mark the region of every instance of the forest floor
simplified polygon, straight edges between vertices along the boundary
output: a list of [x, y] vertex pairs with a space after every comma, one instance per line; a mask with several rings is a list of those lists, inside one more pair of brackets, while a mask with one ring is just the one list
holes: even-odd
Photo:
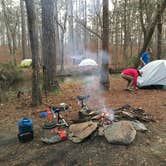
[[[61, 90], [58, 94], [52, 93], [48, 95], [48, 101], [47, 103], [55, 105], [61, 102], [64, 102], [71, 105], [72, 107], [69, 112], [65, 113], [65, 118], [69, 120], [78, 118], [79, 107], [76, 100], [76, 96], [82, 94], [90, 94], [90, 98], [88, 102], [89, 107], [95, 110], [101, 108], [105, 105], [110, 108], [117, 108], [127, 104], [129, 104], [135, 107], [143, 108], [146, 112], [154, 116], [156, 122], [151, 122], [145, 124], [149, 131], [145, 133], [137, 132], [136, 138], [132, 144], [128, 146], [116, 145], [112, 145], [107, 142], [104, 137], [96, 137], [90, 138], [79, 144], [75, 144], [68, 140], [66, 141], [51, 145], [43, 144], [40, 139], [41, 137], [41, 127], [44, 121], [39, 118], [39, 112], [44, 110], [46, 106], [43, 104], [39, 107], [31, 107], [31, 102], [30, 95], [27, 93], [23, 98], [19, 99], [16, 98], [16, 94], [11, 93], [8, 103], [1, 103], [0, 108], [1, 115], [0, 118], [0, 165], [4, 166], [19, 165], [21, 166], [26, 165], [47, 166], [55, 165], [59, 166], [63, 165], [70, 166], [93, 166], [111, 166], [121, 166], [134, 165], [138, 166], [142, 165], [151, 166], [162, 166], [166, 165], [166, 120], [166, 94], [165, 90], [146, 90], [140, 89], [135, 92], [128, 92], [124, 90], [125, 86], [124, 81], [117, 75], [111, 77], [111, 88], [109, 92], [104, 92], [100, 90], [97, 80], [94, 78], [90, 80], [83, 81], [67, 81], [60, 84]], [[28, 143], [19, 143], [17, 138], [18, 130], [18, 120], [23, 117], [28, 117], [33, 119], [34, 127], [34, 140]], [[43, 100], [45, 103], [45, 97], [43, 94]]]
[[[64, 102], [71, 105], [70, 110], [63, 115], [67, 120], [76, 119], [78, 118], [78, 112], [80, 109], [77, 103], [76, 98], [77, 95], [90, 94], [90, 97], [87, 103], [89, 107], [95, 110], [102, 108], [105, 106], [113, 109], [128, 104], [138, 108], [143, 108], [145, 112], [150, 114], [154, 117], [155, 122], [144, 123], [148, 130], [148, 131], [144, 133], [138, 131], [134, 142], [128, 146], [109, 144], [104, 137], [91, 137], [79, 144], [75, 144], [68, 140], [51, 145], [44, 144], [41, 140], [42, 127], [44, 120], [39, 118], [39, 112], [45, 110], [46, 106], [43, 104], [38, 107], [32, 107], [31, 104], [30, 89], [23, 89], [24, 93], [23, 97], [19, 99], [16, 96], [17, 88], [13, 91], [9, 93], [10, 95], [8, 102], [0, 103], [0, 166], [25, 166], [93, 166], [165, 166], [166, 164], [166, 91], [157, 89], [140, 89], [134, 92], [129, 92], [124, 90], [126, 85], [124, 80], [118, 75], [112, 75], [110, 83], [110, 91], [105, 92], [100, 89], [99, 82], [97, 77], [88, 77], [84, 79], [67, 80], [60, 83], [60, 92], [53, 92], [48, 95], [47, 102], [44, 93], [43, 96], [43, 102], [54, 105]], [[19, 143], [17, 138], [18, 130], [18, 120], [23, 117], [28, 117], [33, 119], [34, 131], [34, 138], [31, 142], [25, 143]], [[27, 68], [25, 73], [28, 73]], [[18, 85], [23, 87], [23, 84]]]

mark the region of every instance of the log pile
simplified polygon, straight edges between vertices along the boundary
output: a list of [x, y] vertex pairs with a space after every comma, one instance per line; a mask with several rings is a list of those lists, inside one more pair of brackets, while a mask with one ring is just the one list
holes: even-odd
[[148, 122], [152, 121], [153, 122], [155, 121], [153, 117], [152, 116], [152, 115], [145, 113], [145, 111], [141, 108], [135, 108], [128, 104], [125, 105], [119, 108], [115, 109], [114, 110], [115, 121], [122, 120], [122, 119], [129, 120], [138, 120], [142, 122]]

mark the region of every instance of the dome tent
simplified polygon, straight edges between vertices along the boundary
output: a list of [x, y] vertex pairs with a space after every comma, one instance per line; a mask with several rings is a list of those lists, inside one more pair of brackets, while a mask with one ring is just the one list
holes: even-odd
[[157, 60], [153, 61], [146, 65], [141, 69], [140, 70], [141, 74], [142, 72], [142, 77], [139, 76], [137, 82], [138, 87], [144, 87], [156, 85], [159, 86], [164, 86], [165, 88], [166, 84], [166, 60]]
[[32, 59], [25, 59], [21, 61], [20, 66], [23, 67], [30, 67], [32, 64]]
[[97, 62], [92, 59], [88, 58], [83, 60], [82, 60], [79, 65], [79, 67], [84, 66], [98, 66], [98, 64], [96, 63]]

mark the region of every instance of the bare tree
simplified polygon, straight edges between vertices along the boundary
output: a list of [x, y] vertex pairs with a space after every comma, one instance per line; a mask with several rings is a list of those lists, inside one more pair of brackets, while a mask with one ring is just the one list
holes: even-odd
[[[1, 1], [3, 10], [5, 25], [6, 25], [8, 41], [9, 51], [10, 49], [10, 54], [11, 54], [13, 58], [13, 62], [16, 66], [16, 48], [17, 50], [16, 43], [16, 36], [17, 28], [19, 21], [19, 19], [18, 8], [11, 8], [10, 5], [8, 1], [3, 0]], [[9, 4], [6, 4], [7, 3]]]
[[125, 63], [126, 65], [127, 57], [127, 49], [128, 37], [127, 22], [127, 2], [129, 1], [125, 0], [124, 5], [124, 43], [123, 47], [124, 51], [124, 59], [125, 57], [124, 61], [125, 59]]
[[[58, 14], [59, 16], [58, 11], [58, 1], [59, 0], [55, 1], [55, 19], [54, 17], [55, 21], [54, 19], [55, 24], [55, 28], [56, 40], [55, 38], [56, 42], [55, 40], [56, 44], [56, 60], [58, 56], [59, 57], [61, 54], [60, 43], [60, 39], [59, 26], [57, 22], [58, 18]], [[55, 66], [56, 68], [56, 72], [57, 70], [57, 65]]]
[[109, 5], [108, 0], [103, 0], [103, 26], [102, 41], [102, 45], [103, 53], [102, 58], [101, 75], [100, 81], [104, 88], [104, 89], [109, 90], [110, 81], [109, 78], [109, 24], [108, 7]]
[[20, 0], [20, 4], [21, 14], [21, 27], [22, 33], [21, 31], [22, 37], [22, 59], [25, 59], [26, 57], [26, 26], [25, 17], [25, 13], [24, 0]]
[[69, 0], [69, 4], [68, 11], [69, 9], [68, 16], [69, 30], [69, 41], [68, 45], [71, 52], [70, 53], [73, 57], [74, 53], [74, 21], [73, 17], [74, 19], [73, 6], [73, 0]]
[[163, 0], [161, 3], [160, 7], [155, 14], [155, 15], [148, 29], [148, 31], [145, 38], [143, 46], [141, 50], [140, 55], [141, 55], [144, 50], [145, 52], [145, 50], [147, 47], [151, 39], [155, 28], [158, 21], [158, 16], [159, 14], [162, 15], [166, 7], [166, 0]]
[[45, 86], [49, 89], [51, 89], [52, 85], [55, 80], [56, 74], [56, 55], [55, 32], [54, 15], [54, 11], [55, 7], [54, 0], [41, 0], [42, 12], [42, 53], [44, 62], [44, 66], [46, 70], [46, 75]]
[[84, 35], [84, 40], [83, 38], [84, 42], [84, 55], [86, 55], [87, 45], [87, 41], [88, 43], [87, 38], [87, 29], [86, 31], [87, 23], [87, 4], [86, 0], [83, 1], [84, 6], [83, 4], [84, 7], [83, 10], [84, 8], [83, 13], [83, 18], [85, 27], [84, 30], [83, 35], [84, 33], [83, 37]]
[[[161, 51], [162, 47], [161, 49], [162, 41], [162, 14], [159, 12], [161, 11], [158, 12], [158, 16], [157, 31], [157, 59], [161, 59], [161, 53], [162, 49]], [[157, 6], [158, 10], [161, 10], [160, 9], [160, 5], [162, 4], [158, 3]]]
[[60, 28], [60, 41], [61, 47], [60, 45], [61, 49], [61, 68], [60, 70], [62, 74], [64, 71], [64, 60], [65, 56], [64, 51], [64, 42], [66, 30], [67, 19], [68, 13], [68, 2], [70, 1], [66, 0], [65, 0], [62, 7], [60, 7], [62, 8], [60, 9], [64, 11], [61, 13], [62, 14], [58, 16], [60, 17], [58, 20], [58, 17], [56, 21]]
[[42, 102], [41, 95], [39, 80], [39, 63], [38, 65], [39, 57], [39, 52], [38, 39], [38, 35], [36, 27], [36, 20], [35, 7], [34, 0], [25, 0], [27, 12], [28, 21], [28, 25], [30, 40], [32, 56], [32, 67], [33, 71], [32, 76], [32, 105], [35, 106], [39, 105]]

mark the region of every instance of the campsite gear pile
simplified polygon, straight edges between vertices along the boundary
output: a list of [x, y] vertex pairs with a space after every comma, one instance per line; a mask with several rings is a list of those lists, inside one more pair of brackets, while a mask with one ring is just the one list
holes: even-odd
[[67, 111], [69, 108], [68, 104], [62, 103], [58, 106], [54, 107], [55, 106], [50, 106], [47, 110], [46, 112], [42, 112], [39, 116], [41, 118], [47, 118], [47, 120], [44, 124], [42, 128], [42, 135], [41, 140], [45, 143], [52, 144], [50, 143], [55, 143], [66, 140], [67, 136], [67, 133], [64, 128], [69, 126], [69, 125], [63, 117], [61, 113]]
[[19, 131], [18, 136], [19, 142], [23, 143], [28, 142], [32, 140], [33, 140], [33, 124], [32, 119], [27, 118], [23, 118], [19, 120], [18, 125], [18, 129]]
[[60, 105], [58, 106], [52, 106], [48, 107], [46, 111], [41, 113], [39, 116], [41, 118], [46, 118], [47, 116], [47, 120], [52, 122], [53, 121], [56, 125], [57, 126], [64, 126], [68, 127], [69, 126], [65, 119], [63, 117], [61, 113], [60, 115], [60, 112], [64, 112], [68, 111], [69, 107], [68, 105], [64, 103], [60, 103]]
[[[87, 96], [77, 96], [78, 103], [80, 104], [81, 109], [78, 113], [79, 119], [74, 121], [70, 126], [63, 117], [61, 113], [69, 110], [69, 106], [67, 104], [63, 103], [55, 107], [51, 106], [44, 112], [40, 113], [40, 118], [47, 118], [42, 128], [42, 134], [41, 138], [42, 142], [49, 144], [58, 143], [56, 142], [64, 141], [68, 138], [70, 140], [75, 143], [79, 143], [83, 141], [88, 138], [93, 138], [96, 136], [104, 136], [108, 142], [108, 143], [129, 145], [133, 142], [136, 136], [137, 131], [141, 131], [144, 132], [148, 130], [142, 122], [147, 122], [154, 121], [153, 117], [145, 112], [142, 108], [135, 108], [128, 104], [116, 109], [111, 109], [107, 107], [96, 111], [93, 111], [89, 109], [86, 103], [90, 96], [86, 95]], [[33, 139], [33, 125], [31, 119], [24, 118], [19, 121], [19, 132], [18, 137], [20, 142], [25, 142], [29, 141]]]

